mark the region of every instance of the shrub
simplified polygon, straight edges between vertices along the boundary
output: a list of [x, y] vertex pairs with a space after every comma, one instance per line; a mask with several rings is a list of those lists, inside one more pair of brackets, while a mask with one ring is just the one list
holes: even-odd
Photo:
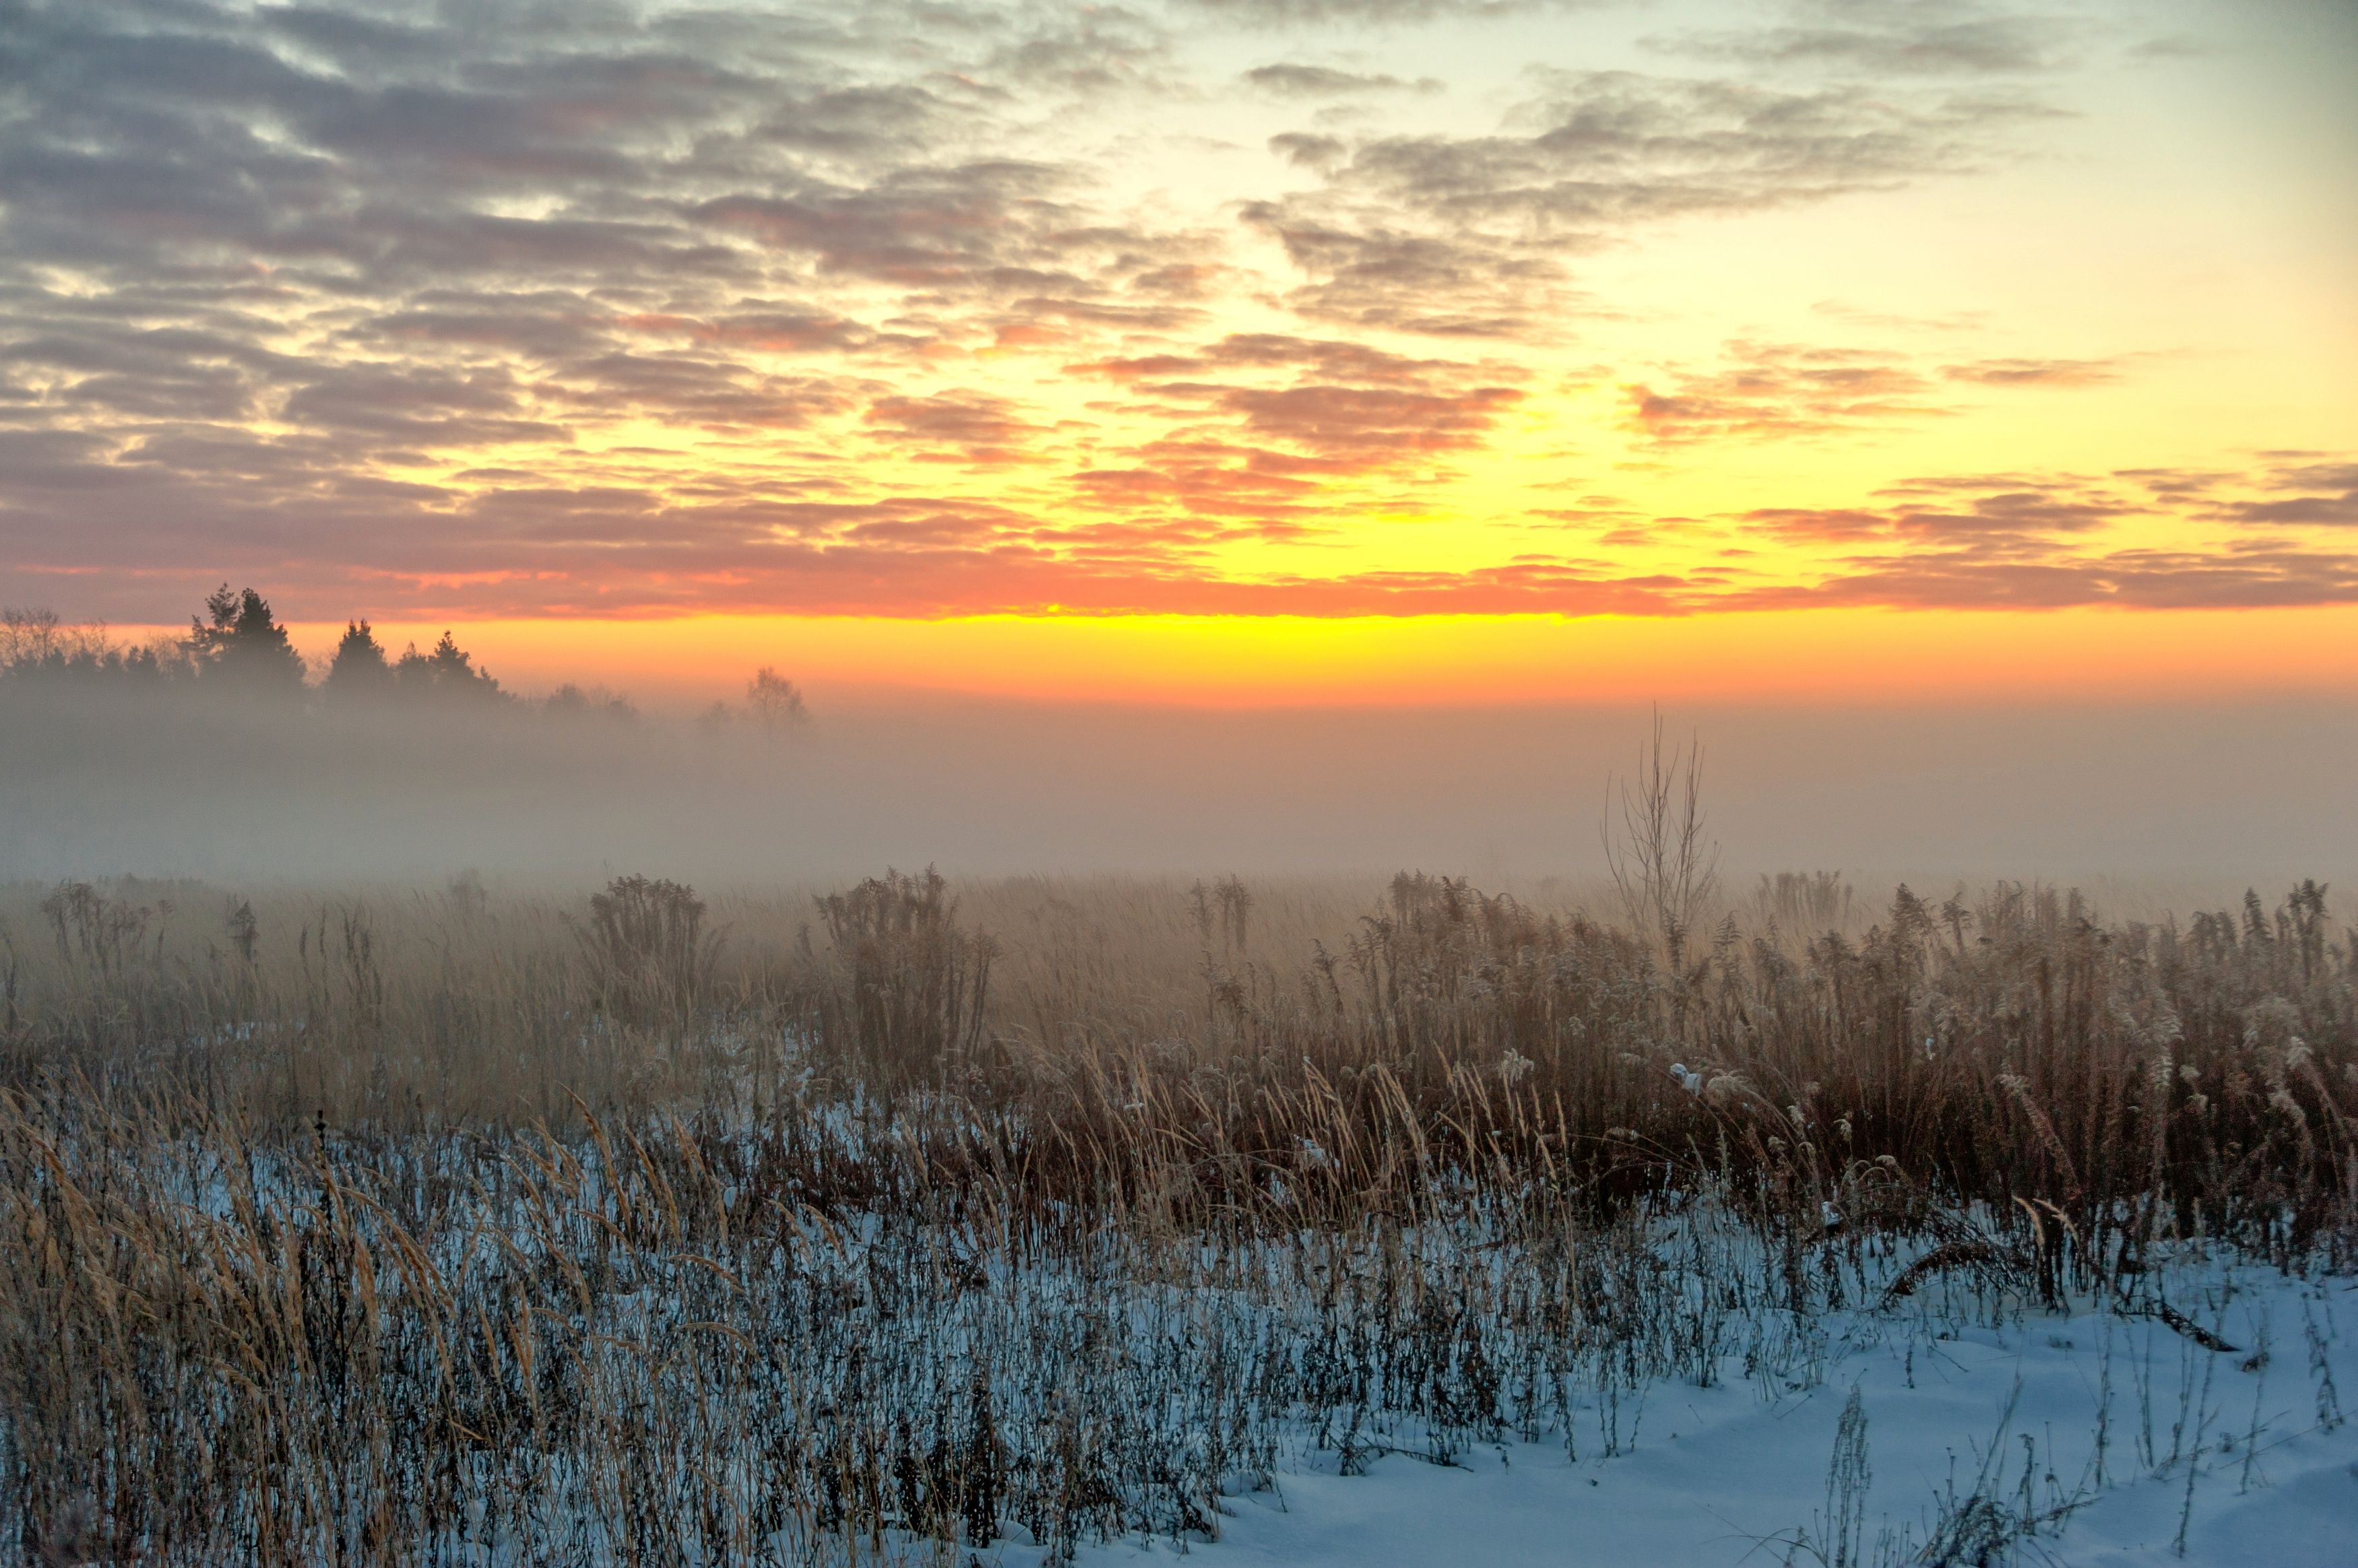
[[723, 938], [702, 929], [707, 907], [688, 885], [632, 874], [611, 880], [603, 892], [591, 897], [590, 920], [579, 935], [592, 965], [599, 1008], [618, 1020], [639, 1027], [667, 1020], [680, 1022], [691, 1016], [707, 991]]
[[957, 903], [939, 874], [930, 867], [919, 877], [892, 871], [817, 901], [833, 945], [836, 970], [820, 1011], [820, 1043], [829, 1057], [874, 1076], [883, 1085], [899, 1085], [936, 1076], [957, 1056], [972, 1056], [982, 1042], [990, 966], [998, 949], [989, 937], [962, 931], [956, 921]]

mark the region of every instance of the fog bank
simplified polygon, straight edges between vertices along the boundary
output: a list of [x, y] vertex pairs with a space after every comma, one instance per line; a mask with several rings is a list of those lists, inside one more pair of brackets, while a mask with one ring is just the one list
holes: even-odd
[[[562, 876], [638, 869], [723, 882], [838, 877], [931, 862], [952, 873], [1453, 871], [1492, 881], [1597, 874], [1608, 777], [1631, 766], [1649, 721], [1639, 708], [1564, 706], [1217, 710], [914, 697], [878, 699], [776, 735], [682, 720], [514, 712], [338, 714], [166, 694], [89, 694], [27, 683], [0, 692], [0, 879], [137, 875], [281, 880], [445, 877], [457, 871]], [[1702, 738], [1711, 822], [1730, 871], [1826, 866], [1858, 875], [2173, 879], [2204, 885], [2358, 870], [2358, 704], [2309, 699], [2201, 708], [2092, 705], [1997, 708], [1724, 707], [1671, 712], [1672, 731]]]

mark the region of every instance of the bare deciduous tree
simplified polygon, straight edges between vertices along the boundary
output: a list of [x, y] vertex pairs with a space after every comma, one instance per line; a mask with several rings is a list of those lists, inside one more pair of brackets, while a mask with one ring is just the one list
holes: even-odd
[[746, 714], [760, 727], [773, 731], [785, 731], [807, 722], [808, 715], [804, 697], [795, 682], [781, 676], [773, 667], [762, 666], [746, 687]]
[[1717, 888], [1718, 845], [1707, 836], [1707, 819], [1701, 804], [1702, 748], [1693, 738], [1682, 747], [1668, 742], [1660, 710], [1655, 710], [1650, 737], [1632, 776], [1609, 781], [1606, 817], [1601, 828], [1608, 869], [1626, 914], [1635, 930], [1660, 936], [1674, 970], [1681, 966], [1689, 935], [1712, 902]]

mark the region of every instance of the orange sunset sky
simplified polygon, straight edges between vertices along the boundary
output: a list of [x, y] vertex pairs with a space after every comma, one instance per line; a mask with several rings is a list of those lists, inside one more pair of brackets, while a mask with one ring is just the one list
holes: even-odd
[[1177, 0], [1166, 5], [322, 4], [0, 0], [0, 599], [131, 630], [170, 627], [222, 579], [263, 589], [314, 654], [354, 615], [425, 642], [446, 626], [514, 687], [579, 678], [693, 700], [773, 663], [808, 681], [1191, 701], [1665, 696], [1823, 697], [2358, 690], [2358, 10], [2341, 1], [1693, 0], [1564, 5], [1440, 0]]

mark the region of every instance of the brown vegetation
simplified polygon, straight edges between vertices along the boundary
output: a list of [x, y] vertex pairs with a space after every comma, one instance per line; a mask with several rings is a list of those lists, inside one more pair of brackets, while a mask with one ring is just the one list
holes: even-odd
[[329, 899], [155, 884], [37, 889], [11, 902], [0, 957], [0, 1368], [8, 1410], [0, 1531], [29, 1549], [75, 1534], [146, 1561], [459, 1561], [497, 1541], [523, 1561], [799, 1561], [1026, 1532], [1054, 1551], [1103, 1532], [1216, 1530], [1219, 1490], [1269, 1471], [1292, 1433], [1354, 1457], [1401, 1445], [1435, 1457], [1507, 1430], [1615, 1446], [1624, 1393], [1651, 1376], [1809, 1375], [1791, 1313], [1961, 1292], [1990, 1311], [2091, 1292], [2134, 1304], [2155, 1251], [2199, 1236], [2282, 1263], [2349, 1264], [2358, 1235], [2358, 953], [2315, 887], [2180, 924], [2106, 923], [2073, 894], [2007, 884], [1933, 903], [1903, 888], [1866, 931], [1797, 926], [1848, 909], [1838, 881], [1781, 878], [1699, 935], [1641, 935], [1444, 878], [1404, 873], [1373, 898], [1329, 886], [1020, 881], [952, 889], [931, 872], [776, 902], [716, 898], [633, 876], [587, 900], [489, 896], [481, 886]]

